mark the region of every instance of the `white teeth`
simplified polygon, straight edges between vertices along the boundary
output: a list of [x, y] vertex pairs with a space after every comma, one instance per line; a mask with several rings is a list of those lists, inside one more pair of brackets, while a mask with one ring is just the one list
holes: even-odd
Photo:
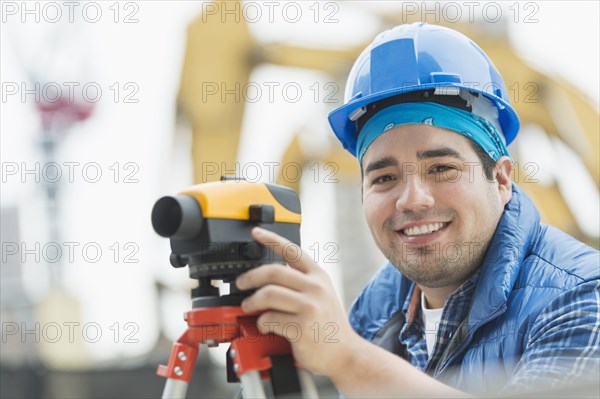
[[429, 234], [440, 229], [441, 228], [445, 226], [445, 223], [441, 223], [437, 222], [439, 223], [435, 223], [419, 226], [417, 226], [402, 230], [403, 233], [409, 236], [411, 236]]

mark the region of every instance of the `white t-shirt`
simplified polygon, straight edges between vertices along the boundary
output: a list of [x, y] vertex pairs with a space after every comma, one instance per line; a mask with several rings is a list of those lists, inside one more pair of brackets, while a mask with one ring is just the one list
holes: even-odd
[[432, 309], [427, 309], [425, 297], [423, 292], [421, 292], [421, 308], [422, 312], [423, 324], [425, 328], [425, 336], [428, 354], [429, 358], [432, 355], [442, 314], [444, 308]]

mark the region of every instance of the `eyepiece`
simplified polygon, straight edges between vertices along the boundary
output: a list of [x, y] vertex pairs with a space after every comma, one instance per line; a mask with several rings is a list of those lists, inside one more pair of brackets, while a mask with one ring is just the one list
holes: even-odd
[[200, 205], [193, 197], [185, 195], [177, 195], [175, 196], [166, 196], [159, 199], [155, 204], [152, 211], [151, 219], [154, 230], [162, 237], [181, 239], [190, 239], [196, 236], [200, 232], [202, 225], [202, 211]]

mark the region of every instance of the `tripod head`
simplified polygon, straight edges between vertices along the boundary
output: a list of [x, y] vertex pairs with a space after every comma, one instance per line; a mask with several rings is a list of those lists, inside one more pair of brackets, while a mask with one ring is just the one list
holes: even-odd
[[222, 181], [195, 185], [176, 195], [162, 197], [155, 204], [152, 211], [152, 226], [159, 235], [170, 239], [171, 249], [170, 262], [173, 267], [189, 266], [190, 277], [199, 281], [199, 286], [192, 290], [193, 307], [238, 306], [244, 298], [251, 293], [238, 291], [234, 284], [230, 284], [230, 294], [219, 296], [219, 290], [211, 285], [211, 280], [221, 280], [226, 283], [234, 282], [237, 276], [248, 270], [266, 263], [286, 263], [281, 257], [275, 254], [269, 246], [260, 244], [251, 237], [251, 229], [256, 226], [264, 227], [286, 238], [296, 244], [300, 245], [300, 202], [296, 193], [291, 189], [277, 185], [265, 183], [253, 183], [236, 179], [222, 179]]

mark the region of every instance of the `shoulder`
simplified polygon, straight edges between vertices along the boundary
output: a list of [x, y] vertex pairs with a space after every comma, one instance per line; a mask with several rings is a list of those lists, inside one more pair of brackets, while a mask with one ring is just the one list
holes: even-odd
[[533, 240], [531, 247], [521, 265], [508, 302], [512, 313], [520, 314], [519, 318], [526, 323], [528, 329], [541, 320], [547, 320], [549, 316], [542, 316], [549, 313], [554, 317], [574, 311], [568, 306], [568, 302], [574, 304], [592, 298], [600, 280], [600, 252], [588, 246], [569, 235], [554, 227], [542, 224]]
[[569, 235], [554, 227], [541, 224], [537, 236], [532, 244], [531, 249], [522, 266], [523, 276], [527, 276], [528, 285], [547, 286], [567, 290], [589, 281], [599, 280], [600, 276], [600, 252]]

